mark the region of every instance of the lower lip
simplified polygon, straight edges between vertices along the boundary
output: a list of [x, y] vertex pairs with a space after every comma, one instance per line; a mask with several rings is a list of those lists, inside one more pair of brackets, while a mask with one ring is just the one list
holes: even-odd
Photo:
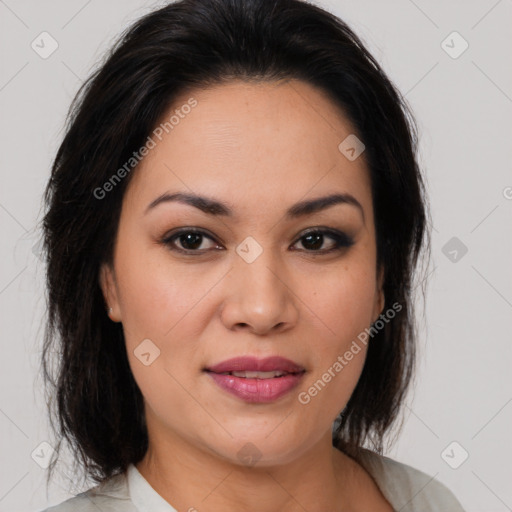
[[247, 402], [256, 403], [266, 403], [274, 401], [283, 396], [289, 392], [298, 385], [304, 373], [294, 374], [290, 374], [280, 377], [266, 379], [246, 378], [238, 377], [231, 375], [225, 375], [212, 372], [207, 372], [219, 387], [226, 391]]

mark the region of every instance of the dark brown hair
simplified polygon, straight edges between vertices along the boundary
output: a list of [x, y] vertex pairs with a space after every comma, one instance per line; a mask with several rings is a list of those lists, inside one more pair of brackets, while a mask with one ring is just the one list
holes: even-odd
[[42, 360], [51, 424], [58, 441], [48, 476], [48, 483], [63, 441], [67, 441], [76, 463], [84, 469], [84, 475], [99, 483], [143, 459], [149, 444], [144, 416], [143, 397], [130, 371], [121, 324], [111, 322], [105, 312], [105, 305], [98, 279], [101, 262], [111, 262], [123, 196], [134, 171], [121, 180], [103, 201], [94, 194], [141, 146], [178, 95], [192, 88], [221, 84], [230, 80], [267, 81], [298, 78], [323, 90], [341, 109], [366, 147], [364, 157], [370, 172], [375, 219], [378, 268], [384, 266], [384, 291], [387, 308], [397, 302], [403, 309], [371, 339], [363, 372], [333, 434], [333, 445], [356, 458], [360, 447], [366, 442], [382, 453], [384, 434], [391, 432], [413, 374], [416, 332], [413, 310], [413, 276], [421, 250], [430, 247], [427, 200], [417, 160], [417, 127], [406, 102], [353, 31], [340, 19], [316, 6], [299, 0], [181, 0], [148, 14], [127, 29], [99, 67], [81, 87], [70, 109], [66, 133], [55, 157], [45, 195], [46, 210], [43, 223], [46, 264], [48, 315]]

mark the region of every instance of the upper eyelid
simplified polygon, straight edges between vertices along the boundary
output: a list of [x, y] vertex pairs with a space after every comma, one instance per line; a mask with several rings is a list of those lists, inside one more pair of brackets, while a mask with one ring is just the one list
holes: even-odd
[[[342, 230], [335, 228], [326, 227], [322, 226], [307, 228], [300, 232], [296, 239], [299, 239], [308, 234], [320, 232], [329, 235], [329, 234], [334, 235], [338, 234], [341, 235], [345, 235], [349, 238], [351, 238], [347, 233]], [[200, 234], [208, 237], [214, 239], [221, 238], [215, 235], [210, 233], [202, 228], [188, 227], [182, 227], [184, 228], [179, 228], [175, 231], [164, 234], [162, 238], [169, 238], [185, 233], [189, 233], [191, 232]]]

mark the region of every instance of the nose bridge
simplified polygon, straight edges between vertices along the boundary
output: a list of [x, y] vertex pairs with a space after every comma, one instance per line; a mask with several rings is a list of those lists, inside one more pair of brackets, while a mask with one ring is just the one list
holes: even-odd
[[257, 240], [249, 236], [237, 246], [236, 251], [238, 258], [238, 262], [235, 258], [235, 267], [237, 271], [237, 281], [239, 278], [245, 295], [257, 301], [264, 303], [273, 303], [272, 306], [275, 307], [277, 302], [281, 302], [286, 294], [283, 279], [279, 274], [283, 272], [276, 250], [269, 246], [264, 248]]
[[297, 312], [293, 296], [286, 283], [286, 276], [277, 251], [270, 248], [265, 248], [254, 238], [249, 236], [236, 247], [236, 253], [231, 274], [230, 290], [225, 298], [226, 302], [223, 309], [224, 320], [233, 327], [237, 324], [244, 324], [259, 332], [292, 323], [296, 320]]

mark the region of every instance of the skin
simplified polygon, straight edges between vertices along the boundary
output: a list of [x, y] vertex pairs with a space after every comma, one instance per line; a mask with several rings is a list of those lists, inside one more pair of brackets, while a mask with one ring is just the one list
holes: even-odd
[[[364, 366], [366, 346], [306, 406], [298, 401], [299, 392], [307, 391], [383, 310], [382, 274], [376, 272], [376, 243], [370, 177], [363, 155], [350, 162], [337, 147], [353, 130], [342, 111], [320, 90], [302, 81], [251, 84], [240, 81], [186, 92], [173, 106], [173, 111], [193, 96], [199, 104], [154, 147], [137, 168], [124, 197], [112, 266], [103, 265], [99, 278], [113, 321], [122, 322], [131, 369], [144, 397], [150, 450], [136, 467], [155, 490], [178, 510], [263, 512], [392, 510], [371, 477], [359, 464], [331, 446], [332, 422], [349, 400]], [[219, 388], [202, 369], [240, 354], [264, 357], [277, 354], [299, 363], [307, 370], [298, 388], [269, 404], [249, 404]], [[166, 192], [196, 193], [225, 202], [234, 210], [234, 219], [209, 215], [190, 205], [165, 201], [146, 212], [147, 205]], [[339, 204], [297, 219], [285, 220], [284, 211], [298, 201], [320, 197], [337, 192], [351, 194], [361, 204], [364, 214], [352, 204]], [[322, 254], [337, 244], [328, 234], [316, 242], [305, 239], [304, 230], [325, 226], [353, 236], [353, 246]], [[250, 264], [238, 255], [236, 247], [250, 235], [264, 251]], [[161, 238], [181, 227], [203, 229], [208, 235], [191, 242], [183, 236], [166, 245]], [[146, 367], [133, 352], [147, 338], [160, 350], [160, 355]], [[255, 464], [241, 460], [237, 454], [248, 442], [257, 448], [260, 457]], [[194, 249], [193, 255], [182, 255], [170, 247]]]

